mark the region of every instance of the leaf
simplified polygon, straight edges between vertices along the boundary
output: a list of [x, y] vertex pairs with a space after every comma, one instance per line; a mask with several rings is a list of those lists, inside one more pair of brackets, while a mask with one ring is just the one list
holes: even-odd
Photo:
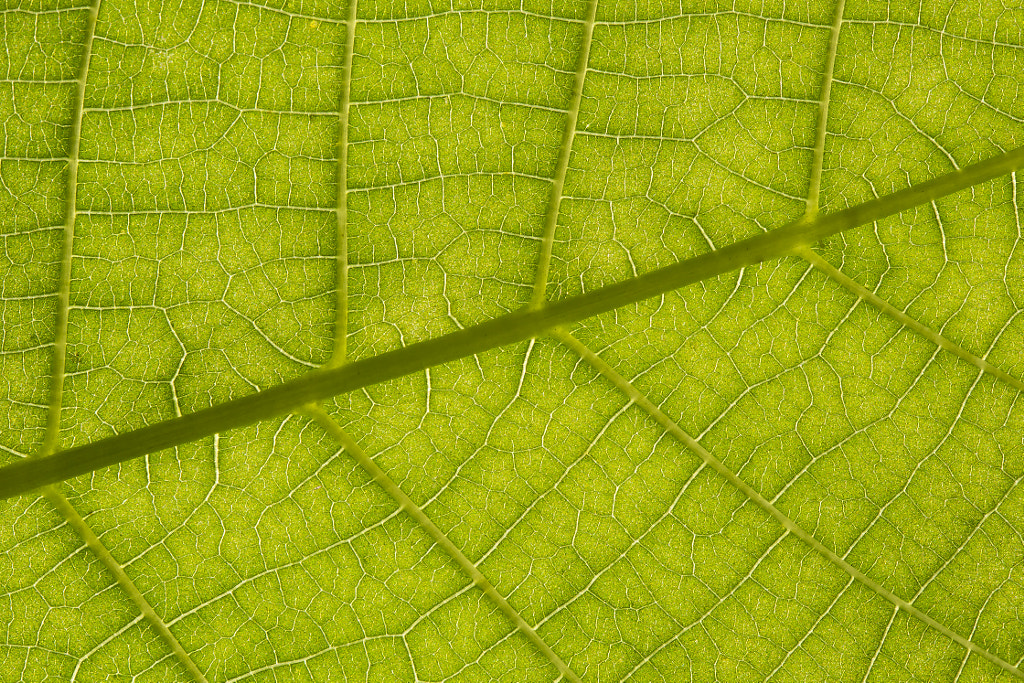
[[[91, 4], [12, 3], [1, 15], [6, 50], [0, 77], [3, 340], [0, 486], [86, 444], [135, 443], [145, 456], [0, 502], [0, 680], [414, 681], [1018, 680], [1024, 660], [1024, 421], [1021, 404], [1024, 303], [1019, 167], [1024, 11], [974, 3], [702, 4], [350, 4], [303, 2], [120, 5], [96, 0]], [[322, 402], [234, 430], [218, 411], [397, 357], [421, 363]], [[481, 333], [603, 298], [611, 291], [631, 294], [604, 309], [524, 328], [487, 351], [427, 340], [483, 341]], [[643, 284], [683, 263], [724, 262], [749, 237], [762, 247], [685, 287], [639, 300]], [[815, 243], [833, 216], [856, 214], [870, 222]], [[179, 421], [210, 407], [216, 417], [205, 435]], [[175, 448], [154, 453], [143, 427], [171, 433]], [[442, 365], [417, 355], [420, 341], [451, 354]], [[970, 189], [919, 193], [943, 176]]]

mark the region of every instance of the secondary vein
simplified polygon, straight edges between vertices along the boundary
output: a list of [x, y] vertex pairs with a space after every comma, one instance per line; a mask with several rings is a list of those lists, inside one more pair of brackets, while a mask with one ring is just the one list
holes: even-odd
[[350, 0], [349, 10], [345, 23], [345, 43], [342, 73], [342, 89], [339, 116], [339, 133], [336, 178], [336, 256], [336, 314], [333, 353], [328, 365], [335, 366], [344, 363], [347, 353], [348, 301], [348, 181], [347, 177], [349, 122], [352, 72], [355, 32], [357, 21], [357, 0]]
[[535, 307], [544, 303], [555, 233], [563, 195], [569, 160], [574, 142], [581, 103], [584, 81], [586, 77], [596, 18], [597, 0], [590, 0], [574, 77], [572, 97], [566, 117], [566, 121], [557, 161], [555, 177], [551, 189], [546, 213], [539, 260], [531, 303]]

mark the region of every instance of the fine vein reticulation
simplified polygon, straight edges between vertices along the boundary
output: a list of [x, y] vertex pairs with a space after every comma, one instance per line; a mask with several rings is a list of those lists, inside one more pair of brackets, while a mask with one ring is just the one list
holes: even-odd
[[[1007, 672], [1019, 677], [1024, 675], [1018, 667], [973, 642], [973, 632], [965, 638], [912, 604], [930, 582], [926, 582], [912, 599], [905, 600], [849, 563], [846, 559], [827, 547], [704, 448], [646, 396], [584, 344], [564, 330], [554, 330], [554, 337], [570, 348], [616, 386], [629, 400], [642, 408], [665, 430], [698, 456], [703, 463], [719, 474], [780, 524], [782, 532], [773, 545], [773, 549], [787, 534], [791, 534], [850, 576], [844, 591], [856, 580], [892, 604], [963, 647], [967, 653], [977, 654]], [[1019, 390], [1024, 387], [1020, 381], [946, 339], [883, 300], [829, 264], [808, 245], [796, 247], [793, 253], [806, 259], [812, 265], [901, 324]], [[846, 2], [840, 0], [836, 7], [824, 74], [805, 219], [811, 222], [818, 212], [831, 88], [840, 31]], [[548, 248], [542, 250], [534, 299], [534, 306], [542, 299], [551, 252]], [[662, 649], [690, 628], [685, 626], [678, 633], [636, 664], [625, 678], [629, 678]], [[552, 233], [557, 219], [557, 206], [549, 209], [549, 223]], [[553, 237], [545, 232], [545, 246]], [[833, 607], [842, 594], [841, 590], [832, 602]], [[866, 680], [871, 670], [870, 665], [864, 675]], [[967, 660], [966, 654], [961, 665], [961, 671]], [[788, 486], [774, 498], [779, 499]], [[782, 662], [768, 678], [782, 667]]]
[[[823, 545], [722, 464], [609, 365], [563, 329], [565, 325], [768, 259], [794, 254], [903, 325], [1020, 391], [1021, 381], [928, 328], [828, 263], [811, 246], [825, 237], [928, 202], [1018, 169], [1024, 164], [1024, 147], [897, 193], [830, 215], [817, 215], [830, 87], [844, 4], [839, 0], [829, 46], [806, 217], [782, 228], [643, 276], [571, 299], [550, 303], [544, 297], [562, 194], [578, 117], [596, 13], [596, 0], [589, 3], [570, 106], [548, 202], [532, 301], [524, 310], [451, 334], [346, 366], [346, 337], [348, 322], [348, 198], [347, 194], [349, 102], [357, 11], [352, 1], [346, 23], [337, 177], [337, 300], [333, 356], [324, 368], [298, 380], [232, 402], [64, 452], [52, 453], [58, 430], [64, 369], [71, 251], [74, 229], [77, 158], [90, 45], [100, 2], [93, 3], [79, 88], [69, 174], [68, 206], [54, 367], [47, 435], [40, 457], [0, 469], [0, 496], [12, 497], [46, 485], [45, 493], [102, 560], [197, 681], [206, 680], [164, 624], [77, 513], [50, 484], [103, 467], [257, 421], [292, 412], [306, 413], [319, 423], [430, 536], [453, 557], [464, 572], [556, 668], [565, 680], [581, 680], [535, 632], [551, 615], [531, 627], [468, 558], [315, 402], [328, 397], [420, 371], [441, 363], [549, 333], [577, 353], [723, 477], [783, 525], [784, 530], [761, 558], [792, 534], [851, 576], [848, 583], [818, 619], [819, 623], [853, 582], [857, 580], [896, 606], [889, 627], [900, 609], [1013, 675], [1022, 676], [1019, 668], [973, 643], [973, 630], [965, 638], [912, 604], [936, 574], [909, 600], [903, 600]], [[633, 667], [630, 676], [669, 644], [669, 639]], [[877, 658], [890, 627], [878, 644]]]
[[[63, 236], [58, 284], [53, 357], [50, 373], [50, 386], [45, 436], [36, 457], [44, 457], [52, 453], [59, 443], [66, 371], [72, 261], [75, 242], [75, 228], [78, 211], [77, 203], [81, 144], [86, 92], [101, 0], [94, 0], [86, 11], [85, 33], [80, 69], [76, 80], [67, 162]], [[207, 683], [207, 679], [156, 611], [79, 512], [55, 485], [43, 486], [42, 494], [64, 518], [113, 577], [124, 592], [196, 683]], [[75, 681], [78, 673], [77, 666], [70, 680]]]

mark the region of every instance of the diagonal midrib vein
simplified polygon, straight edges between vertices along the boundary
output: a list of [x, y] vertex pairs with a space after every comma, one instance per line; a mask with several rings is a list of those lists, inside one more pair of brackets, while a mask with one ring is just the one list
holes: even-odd
[[[69, 159], [66, 223], [62, 259], [54, 365], [51, 380], [51, 397], [43, 452], [55, 449], [59, 432], [60, 405], [65, 371], [70, 282], [70, 268], [74, 231], [78, 157], [84, 100], [84, 89], [95, 26], [100, 0], [95, 0], [91, 9], [82, 73], [79, 81], [75, 120], [72, 129], [72, 147]], [[341, 110], [338, 170], [337, 228], [338, 232], [338, 304], [335, 336], [334, 354], [329, 365], [344, 363], [347, 322], [347, 192], [346, 184], [348, 116], [356, 6], [353, 0], [346, 26], [346, 43], [343, 93]], [[560, 150], [556, 176], [546, 217], [541, 257], [534, 289], [534, 306], [543, 302], [555, 228], [581, 100], [582, 87], [594, 24], [596, 0], [591, 0], [574, 91], [574, 97]], [[116, 568], [117, 580], [140, 608], [147, 619], [159, 627], [163, 623], [99, 540], [61, 494], [48, 487], [45, 493], [81, 535], [108, 568]], [[172, 649], [199, 681], [206, 681], [165, 626], [159, 634], [172, 645]], [[553, 662], [569, 680], [579, 680], [552, 652]], [[490, 584], [480, 575], [482, 582], [470, 572], [475, 583], [486, 589]], [[429, 532], [431, 524], [416, 518]], [[527, 635], [537, 635], [528, 627]], [[499, 608], [503, 601], [498, 594]], [[404, 508], [410, 509], [405, 502], [401, 501]], [[1016, 668], [1007, 670], [1020, 674]], [[1021, 388], [1017, 379], [1014, 387]], [[815, 192], [814, 201], [816, 210], [817, 197]], [[820, 166], [817, 180], [820, 184]], [[373, 462], [363, 454], [363, 459]], [[454, 552], [462, 556], [456, 547]]]
[[597, 0], [589, 0], [573, 83], [572, 96], [567, 112], [565, 125], [557, 159], [555, 176], [552, 184], [546, 209], [540, 252], [531, 303], [535, 307], [542, 305], [546, 298], [546, 290], [554, 240], [569, 162], [575, 137], [584, 84], [587, 72], [596, 18]]
[[609, 380], [633, 402], [654, 418], [660, 426], [675, 437], [713, 469], [787, 530], [848, 575], [891, 603], [957, 643], [1019, 678], [1024, 678], [1024, 673], [1017, 667], [948, 628], [921, 610], [872, 579], [825, 546], [705, 449], [673, 420], [656, 406], [650, 399], [580, 341], [567, 332], [556, 331], [554, 337], [573, 350]]
[[[65, 192], [65, 217], [58, 283], [53, 360], [51, 368], [46, 428], [39, 455], [48, 455], [57, 449], [60, 436], [60, 422], [66, 368], [72, 262], [77, 212], [78, 173], [85, 106], [85, 93], [92, 56], [101, 0], [94, 0], [87, 10], [86, 27], [80, 71], [76, 80], [74, 106], [69, 134], [70, 145], [67, 160], [67, 182]], [[41, 492], [64, 518], [115, 579], [118, 585], [197, 683], [206, 683], [207, 679], [171, 632], [169, 628], [82, 516], [55, 485], [46, 485]]]
[[538, 336], [554, 328], [603, 313], [753, 264], [787, 255], [831, 235], [883, 218], [1024, 167], [1024, 146], [892, 194], [810, 220], [805, 217], [787, 225], [634, 278], [536, 308], [528, 307], [457, 331], [334, 368], [312, 371], [300, 378], [228, 402], [43, 457], [23, 460], [0, 468], [0, 499], [19, 495], [39, 487], [245, 425], [293, 412], [306, 404], [413, 373], [440, 364]]

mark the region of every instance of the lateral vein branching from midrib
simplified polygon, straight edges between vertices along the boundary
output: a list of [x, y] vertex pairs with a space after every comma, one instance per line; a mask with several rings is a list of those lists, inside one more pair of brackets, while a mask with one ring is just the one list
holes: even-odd
[[[947, 351], [952, 353], [1019, 391], [1024, 391], [1024, 382], [974, 354], [894, 306], [874, 292], [833, 266], [810, 246], [806, 245], [796, 250], [796, 254], [804, 258], [820, 271], [900, 324], [912, 330]], [[806, 208], [807, 217], [812, 218], [818, 215], [828, 116], [839, 36], [843, 20], [845, 0], [838, 0], [834, 16], [823, 78], [816, 129], [816, 134]], [[1015, 183], [1015, 174], [1011, 174], [1011, 182]]]
[[[43, 441], [37, 455], [46, 455], [58, 449], [64, 385], [66, 369], [72, 263], [77, 213], [77, 194], [82, 128], [85, 111], [85, 93], [91, 61], [101, 0], [94, 0], [86, 11], [86, 26], [80, 70], [75, 82], [75, 95], [70, 129], [65, 196], [65, 217], [59, 269], [53, 357], [51, 368], [46, 427]], [[139, 611], [140, 615], [132, 624], [143, 617], [197, 683], [207, 683], [207, 679], [171, 632], [166, 624], [82, 516], [54, 484], [42, 488], [42, 494], [65, 519], [99, 561], [113, 576], [118, 585]]]
[[851, 292], [894, 320], [945, 350], [972, 364], [981, 370], [1019, 391], [1024, 391], [1024, 381], [1010, 374], [989, 362], [983, 357], [977, 356], [899, 309], [835, 267], [811, 248], [805, 247], [797, 251], [797, 254], [809, 261], [813, 266]]
[[165, 622], [158, 614], [121, 566], [80, 515], [63, 495], [50, 486], [44, 489], [44, 495], [61, 513], [103, 565], [113, 574], [119, 586], [140, 611], [141, 616], [145, 618], [197, 683], [207, 683], [207, 679], [178, 641]]
[[[350, 436], [318, 406], [305, 409], [345, 450], [401, 508], [407, 512], [454, 560], [468, 577], [557, 669], [561, 677], [579, 683], [583, 683], [498, 592], [489, 581], [394, 481], [384, 473]], [[346, 37], [343, 60], [336, 183], [336, 299], [337, 303], [333, 351], [327, 367], [342, 366], [347, 359], [348, 297], [348, 187], [347, 176], [349, 123], [350, 119], [352, 72], [358, 0], [350, 0], [345, 26]], [[576, 92], [573, 108], [569, 115], [571, 122], [568, 129], [574, 130], [579, 107], [580, 86]], [[593, 11], [586, 36], [584, 51], [588, 55], [593, 26]], [[571, 140], [571, 132], [569, 141], [563, 144], [566, 164]], [[550, 238], [545, 238], [547, 255], [550, 260]], [[561, 164], [561, 180], [565, 179], [565, 164]], [[562, 182], [556, 181], [557, 193], [561, 193]], [[576, 77], [582, 81], [582, 71]], [[596, 0], [591, 0], [591, 5], [596, 6]], [[586, 57], [582, 67], [585, 72]]]
[[[63, 382], [67, 333], [67, 320], [70, 279], [71, 242], [73, 237], [75, 192], [77, 172], [77, 150], [80, 137], [85, 78], [92, 35], [100, 0], [95, 0], [92, 10], [90, 31], [87, 36], [86, 48], [87, 52], [79, 85], [79, 100], [73, 132], [73, 152], [70, 156], [68, 201], [71, 206], [65, 232], [65, 250], [62, 260], [61, 291], [63, 296], [62, 305], [58, 305], [58, 321], [63, 317], [63, 327], [58, 322], [57, 330], [58, 343], [54, 346], [60, 349], [60, 354], [55, 354], [54, 375], [59, 375], [59, 381], [51, 383], [51, 396], [56, 385], [57, 399], [50, 402], [45, 443], [48, 448], [54, 448], [59, 430], [60, 396]], [[344, 243], [347, 235], [347, 221], [344, 176], [347, 152], [345, 141], [347, 137], [347, 107], [351, 78], [351, 61], [354, 42], [355, 4], [354, 0], [350, 9], [350, 19], [346, 24], [346, 63], [348, 70], [345, 78], [341, 119], [341, 135], [342, 141], [339, 145], [339, 179], [337, 212], [338, 218], [338, 289], [339, 305], [337, 313], [334, 354], [330, 363], [343, 362], [345, 357], [345, 336], [347, 329], [347, 284], [344, 277], [344, 272], [347, 266], [347, 250]], [[544, 284], [541, 284], [540, 269], [534, 295], [539, 291], [542, 300], [545, 287], [553, 237], [553, 227], [557, 222], [557, 206], [550, 221], [552, 226], [550, 240], [546, 229], [543, 243], [547, 245], [547, 257], [541, 260], [544, 271]], [[593, 17], [587, 23], [587, 36], [592, 35]], [[566, 165], [572, 140], [568, 145], [564, 145]], [[56, 428], [51, 432], [50, 425], [56, 413]], [[578, 100], [574, 111], [578, 113]], [[596, 0], [592, 0], [591, 4], [596, 6]], [[58, 362], [61, 369], [57, 374]], [[579, 679], [568, 676], [572, 681]], [[52, 433], [54, 441], [49, 441]], [[572, 120], [575, 125], [575, 113]], [[561, 195], [559, 187], [559, 200]]]
[[816, 133], [806, 210], [809, 216], [817, 215], [819, 204], [821, 180], [822, 173], [828, 114], [835, 64], [838, 48], [838, 43], [845, 7], [845, 0], [837, 0], [830, 37], [822, 85], [822, 91], [816, 127]]
[[70, 147], [67, 159], [67, 183], [65, 191], [65, 217], [59, 274], [53, 360], [51, 370], [46, 430], [40, 453], [49, 453], [57, 449], [60, 432], [60, 417], [66, 368], [66, 357], [70, 300], [71, 271], [76, 215], [78, 171], [86, 85], [101, 0], [94, 0], [87, 11], [86, 28], [81, 67], [76, 83], [76, 91], [70, 131]]
[[1015, 676], [1024, 679], [1024, 673], [1017, 667], [955, 632], [869, 577], [829, 549], [716, 458], [651, 401], [647, 396], [585, 345], [566, 331], [555, 330], [553, 336], [578, 354], [622, 392], [631, 401], [643, 409], [663, 428], [675, 437], [713, 469], [787, 530], [848, 575], [895, 606], [897, 610], [902, 609], [943, 635]]
[[[869, 578], [819, 542], [713, 457], [629, 382], [580, 342], [564, 331], [555, 331], [554, 336], [579, 354], [664, 427], [759, 506], [800, 539], [851, 577], [894, 605], [896, 614], [902, 609], [965, 648], [967, 653], [973, 652], [1020, 678], [1024, 676], [1018, 668], [949, 629]], [[795, 252], [831, 278], [883, 312], [946, 350], [969, 362], [1018, 390], [1024, 390], [1024, 383], [961, 347], [893, 306], [831, 265], [809, 246], [803, 244]], [[845, 0], [838, 0], [829, 45], [818, 120], [806, 214], [810, 220], [818, 213], [829, 100]]]
[[[1024, 381], [987, 362], [987, 357], [995, 346], [1002, 332], [996, 335], [984, 357], [980, 357], [970, 352], [896, 307], [835, 267], [809, 246], [802, 246], [794, 252], [820, 271], [903, 326], [909, 328], [942, 349], [950, 352], [1019, 391], [1024, 391]], [[807, 216], [812, 218], [818, 211], [829, 103], [839, 34], [842, 23], [845, 0], [838, 0], [830, 41], [822, 89], [807, 206]], [[952, 561], [999, 505], [1001, 500], [979, 520], [978, 524], [963, 543], [921, 587], [909, 602], [915, 601], [925, 589]], [[1010, 174], [1014, 205], [1016, 208], [1016, 172]], [[1004, 500], [1020, 481], [1019, 477], [1003, 495]], [[784, 491], [775, 496], [776, 501]]]
[[579, 113], [581, 106], [584, 83], [587, 72], [597, 12], [597, 0], [589, 0], [583, 30], [573, 83], [572, 96], [566, 115], [566, 120], [556, 164], [556, 169], [546, 209], [540, 252], [531, 301], [531, 306], [537, 307], [543, 304], [546, 299], [546, 291], [555, 235], [569, 162], [575, 137]]
[[[874, 292], [832, 265], [808, 244], [795, 250], [795, 254], [802, 257], [818, 270], [901, 325], [913, 331], [942, 349], [951, 353], [1018, 391], [1024, 391], [1024, 381], [989, 362], [987, 358], [1001, 334], [997, 336], [984, 356], [978, 356], [894, 306]], [[819, 204], [829, 101], [839, 32], [842, 22], [842, 13], [845, 0], [839, 0], [831, 36], [820, 105], [807, 207], [807, 217], [812, 218], [816, 215]], [[907, 604], [912, 604], [922, 593], [927, 585], [947, 566], [962, 548], [963, 543], [921, 587]], [[994, 511], [994, 508], [985, 514], [967, 538], [971, 538]], [[1016, 173], [1012, 172], [1010, 178], [1016, 205]], [[1019, 483], [1020, 478], [1012, 484], [1004, 495], [1004, 499]], [[1021, 671], [1015, 667], [1011, 670], [1021, 677]], [[966, 653], [972, 652], [972, 648], [967, 648]]]
[[336, 314], [332, 355], [327, 366], [338, 366], [345, 362], [347, 354], [348, 308], [348, 179], [347, 174], [349, 125], [351, 102], [352, 69], [357, 16], [358, 0], [349, 0], [348, 13], [344, 24], [345, 38], [342, 73], [341, 100], [339, 110], [339, 128], [336, 176], [336, 252], [335, 257], [336, 279]]
[[562, 676], [575, 683], [583, 682], [539, 635], [533, 627], [514, 609], [485, 576], [426, 514], [365, 452], [353, 438], [349, 435], [318, 405], [304, 407], [302, 412], [306, 413], [343, 447], [348, 454], [372, 479], [383, 490], [448, 554], [471, 580], [499, 609], [512, 623], [556, 668]]

